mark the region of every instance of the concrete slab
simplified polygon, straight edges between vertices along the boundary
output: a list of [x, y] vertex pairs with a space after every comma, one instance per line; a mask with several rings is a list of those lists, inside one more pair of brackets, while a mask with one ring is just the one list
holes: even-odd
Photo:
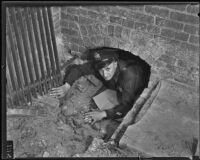
[[173, 83], [169, 81], [162, 81], [161, 87], [158, 95], [147, 112], [141, 120], [135, 124], [129, 126], [124, 135], [120, 141], [120, 145], [127, 144], [128, 146], [156, 157], [190, 157], [195, 154], [197, 146], [199, 139], [199, 112], [198, 95], [191, 91]]

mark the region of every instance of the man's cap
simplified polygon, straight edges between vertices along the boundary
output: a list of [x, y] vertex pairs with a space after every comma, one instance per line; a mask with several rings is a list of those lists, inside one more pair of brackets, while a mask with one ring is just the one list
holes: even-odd
[[95, 63], [95, 67], [96, 69], [100, 69], [104, 67], [114, 61], [117, 61], [118, 57], [118, 54], [115, 52], [111, 50], [101, 50], [99, 51], [95, 51], [93, 54], [93, 58]]

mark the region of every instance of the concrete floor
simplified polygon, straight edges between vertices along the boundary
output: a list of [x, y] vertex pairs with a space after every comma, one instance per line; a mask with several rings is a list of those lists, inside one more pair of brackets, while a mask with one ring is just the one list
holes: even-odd
[[190, 157], [194, 155], [197, 149], [197, 144], [199, 140], [199, 112], [198, 95], [193, 92], [178, 85], [169, 81], [162, 81], [160, 90], [156, 98], [144, 117], [140, 121], [133, 125], [129, 126], [124, 135], [120, 141], [120, 144], [126, 144], [131, 147], [156, 157]]

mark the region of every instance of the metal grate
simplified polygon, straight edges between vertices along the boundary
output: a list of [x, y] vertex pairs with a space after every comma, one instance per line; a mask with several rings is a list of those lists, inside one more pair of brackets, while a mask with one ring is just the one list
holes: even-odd
[[32, 97], [36, 98], [40, 95], [46, 94], [50, 88], [55, 87], [61, 84], [61, 74], [59, 66], [57, 49], [54, 32], [53, 22], [52, 15], [50, 7], [36, 7], [38, 8], [30, 7], [10, 7], [6, 9], [6, 63], [7, 67], [6, 71], [7, 85], [7, 101], [8, 107], [22, 105], [28, 102], [32, 102]]

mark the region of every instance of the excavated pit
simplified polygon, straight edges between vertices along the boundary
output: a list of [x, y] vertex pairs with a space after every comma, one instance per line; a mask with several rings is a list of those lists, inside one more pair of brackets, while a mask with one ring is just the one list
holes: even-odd
[[[125, 157], [129, 156], [136, 157], [142, 153], [128, 149], [126, 146], [120, 149], [110, 147], [102, 140], [103, 136], [103, 132], [99, 129], [98, 125], [94, 126], [84, 122], [84, 113], [98, 109], [91, 98], [100, 91], [102, 87], [102, 83], [93, 76], [91, 75], [87, 76], [94, 84], [90, 82], [84, 77], [82, 77], [75, 82], [69, 92], [64, 98], [59, 100], [46, 95], [35, 100], [34, 100], [32, 104], [28, 106], [22, 107], [22, 109], [28, 109], [31, 114], [29, 115], [17, 115], [7, 116], [7, 140], [13, 140], [14, 146], [14, 158], [25, 157]], [[116, 122], [106, 121], [100, 125], [109, 125], [110, 129], [113, 126], [112, 130], [115, 130], [118, 125]]]

